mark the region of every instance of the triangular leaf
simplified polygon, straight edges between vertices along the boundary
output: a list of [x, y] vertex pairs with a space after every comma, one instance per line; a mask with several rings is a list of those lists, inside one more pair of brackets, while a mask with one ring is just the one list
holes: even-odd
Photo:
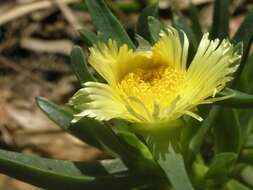
[[211, 34], [212, 38], [217, 38], [221, 39], [226, 38], [228, 37], [229, 23], [229, 8], [230, 0], [215, 0], [214, 8], [213, 21]]
[[97, 43], [99, 39], [98, 40], [98, 36], [94, 33], [90, 31], [80, 31], [80, 35], [81, 39], [85, 44], [87, 47], [88, 47], [92, 46]]
[[86, 57], [83, 52], [81, 48], [77, 46], [74, 46], [71, 52], [71, 61], [72, 67], [76, 75], [76, 76], [81, 84], [86, 82], [89, 81], [96, 81], [96, 80], [92, 75], [89, 70], [86, 59]]
[[218, 93], [218, 96], [226, 96], [230, 98], [224, 99], [226, 100], [216, 102], [216, 104], [217, 104], [230, 107], [239, 108], [252, 108], [253, 106], [253, 95], [245, 93], [235, 90], [229, 88], [225, 88], [225, 89]]
[[161, 157], [158, 159], [158, 163], [161, 167], [175, 190], [193, 190], [193, 188], [189, 179], [185, 168], [184, 161], [182, 155], [175, 152], [171, 146], [169, 151], [166, 155], [165, 153], [165, 158]]
[[77, 190], [83, 190], [85, 189], [90, 190], [113, 189], [115, 190], [131, 188], [140, 186], [144, 184], [151, 184], [159, 179], [154, 176], [150, 176], [143, 174], [133, 173], [129, 173], [126, 167], [119, 159], [111, 160], [88, 162], [77, 162], [54, 160], [42, 158], [35, 156], [23, 155], [23, 154], [0, 150], [0, 172], [15, 178], [34, 185], [51, 190], [68, 190], [72, 189]]
[[241, 125], [239, 119], [238, 111], [235, 109], [221, 108], [221, 110], [220, 115], [215, 124], [214, 127], [215, 146], [217, 152], [232, 152], [239, 153], [242, 144], [241, 131]]
[[152, 40], [148, 24], [148, 17], [151, 16], [156, 17], [158, 13], [158, 5], [156, 2], [156, 4], [146, 7], [141, 13], [138, 20], [137, 27], [137, 33], [143, 37], [145, 39], [150, 42], [152, 42]]
[[248, 56], [253, 38], [253, 10], [249, 11], [251, 12], [248, 12], [243, 22], [236, 33], [233, 38], [234, 43], [236, 44], [240, 42], [244, 43], [243, 44], [243, 54], [240, 65], [236, 74], [235, 80], [234, 80], [236, 84], [237, 82], [238, 84], [239, 80], [237, 80], [240, 76], [245, 66]]
[[155, 17], [149, 16], [148, 18], [148, 22], [149, 30], [151, 35], [152, 41], [151, 39], [151, 43], [155, 43], [160, 38], [159, 34], [163, 28], [164, 28], [162, 23], [157, 19]]
[[88, 8], [92, 18], [93, 23], [96, 27], [104, 36], [103, 36], [105, 41], [106, 41], [111, 38], [122, 44], [126, 44], [131, 48], [136, 48], [123, 27], [117, 19], [106, 5], [104, 1], [105, 0], [85, 0], [85, 2]]

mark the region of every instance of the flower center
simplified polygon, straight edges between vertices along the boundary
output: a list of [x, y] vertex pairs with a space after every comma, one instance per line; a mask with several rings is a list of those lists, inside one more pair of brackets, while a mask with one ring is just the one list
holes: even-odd
[[176, 69], [170, 66], [158, 66], [160, 67], [145, 69], [137, 69], [129, 73], [120, 81], [118, 86], [124, 97], [135, 97], [144, 103], [144, 104], [150, 111], [154, 109], [154, 103], [158, 104], [162, 107], [166, 107], [170, 105], [170, 104], [177, 96], [180, 89], [184, 83], [185, 79], [184, 72]]

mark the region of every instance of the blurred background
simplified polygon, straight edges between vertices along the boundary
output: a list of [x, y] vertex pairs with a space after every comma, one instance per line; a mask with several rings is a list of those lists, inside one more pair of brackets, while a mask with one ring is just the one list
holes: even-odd
[[[95, 31], [88, 12], [82, 0], [2, 0], [0, 4], [0, 148], [3, 149], [39, 155], [45, 157], [60, 159], [85, 160], [97, 159], [103, 156], [100, 151], [81, 142], [62, 131], [57, 127], [40, 111], [35, 102], [35, 96], [43, 96], [61, 105], [65, 105], [71, 95], [80, 87], [71, 69], [69, 55], [73, 45], [77, 44], [85, 48], [79, 36], [79, 30]], [[212, 21], [213, 0], [159, 0], [159, 14], [162, 21], [166, 24], [170, 24], [172, 15], [171, 9], [181, 11], [186, 18], [190, 15], [189, 10], [190, 2], [196, 5], [199, 12], [199, 17], [201, 25], [204, 31], [208, 31]], [[130, 34], [133, 34], [139, 14], [144, 7], [156, 2], [158, 0], [106, 0], [109, 6], [121, 21]], [[230, 26], [230, 35], [232, 36], [236, 31], [243, 19], [247, 10], [253, 7], [253, 0], [232, 0], [230, 10], [231, 15]], [[39, 190], [39, 188], [23, 183], [0, 174], [0, 190]]]

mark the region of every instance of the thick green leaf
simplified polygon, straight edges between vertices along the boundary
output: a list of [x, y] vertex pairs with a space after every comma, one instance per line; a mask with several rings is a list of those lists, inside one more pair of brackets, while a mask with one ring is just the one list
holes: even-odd
[[[146, 153], [142, 151], [144, 150], [139, 150], [128, 142], [120, 135], [116, 135], [110, 126], [105, 126], [101, 124], [97, 121], [93, 119], [87, 118], [83, 118], [77, 123], [69, 127], [68, 130], [73, 134], [79, 138], [88, 142], [96, 143], [95, 145], [106, 152], [108, 154], [115, 157], [120, 157], [127, 166], [132, 169], [132, 168], [145, 171], [158, 171], [157, 166], [154, 162], [151, 155], [150, 156], [145, 148]], [[129, 133], [127, 133], [131, 138], [132, 136], [131, 140], [135, 140], [135, 143], [137, 143], [138, 138], [134, 139], [134, 135]], [[142, 146], [144, 149], [144, 144], [135, 144], [135, 146]]]
[[138, 20], [137, 27], [137, 33], [145, 39], [150, 42], [152, 42], [152, 38], [150, 32], [148, 22], [148, 17], [151, 16], [156, 17], [158, 14], [158, 4], [154, 4], [154, 5], [149, 6], [144, 9], [141, 13]]
[[150, 34], [152, 39], [151, 42], [155, 42], [159, 40], [160, 36], [159, 38], [159, 34], [164, 27], [163, 26], [161, 22], [157, 19], [155, 17], [149, 16], [148, 19], [148, 23]]
[[[94, 135], [90, 135], [91, 132], [85, 126], [85, 125], [90, 126], [98, 125], [102, 125], [102, 124], [95, 122], [93, 124], [93, 120], [89, 119], [85, 120], [81, 120], [77, 123], [71, 123], [71, 122], [73, 118], [72, 114], [66, 111], [59, 106], [42, 97], [38, 97], [37, 96], [36, 101], [40, 109], [53, 121], [60, 127], [64, 130], [69, 132], [80, 139], [87, 143], [100, 149], [104, 149], [103, 148], [100, 144], [96, 138], [94, 138]], [[79, 126], [84, 126], [82, 127], [77, 127]]]
[[241, 127], [241, 139], [243, 140], [242, 145], [244, 145], [246, 143], [249, 136], [252, 131], [253, 127], [253, 110], [251, 109], [244, 109], [242, 110], [238, 110], [239, 116], [239, 120]]
[[[115, 6], [119, 8], [120, 10], [121, 12], [121, 10], [125, 12], [132, 12], [139, 11], [140, 7], [140, 4], [134, 0], [135, 1], [130, 0], [132, 1], [114, 1], [109, 3], [113, 3], [113, 6]], [[74, 10], [83, 11], [88, 11], [87, 8], [86, 4], [80, 1], [79, 3], [79, 1], [75, 3], [71, 6]]]
[[71, 55], [71, 61], [72, 67], [77, 77], [81, 84], [86, 82], [89, 81], [94, 81], [96, 80], [92, 75], [89, 70], [88, 66], [87, 65], [86, 58], [80, 47], [76, 46], [72, 48]]
[[242, 144], [241, 131], [241, 125], [239, 119], [238, 111], [234, 109], [222, 108], [221, 111], [219, 118], [214, 126], [215, 147], [217, 152], [232, 152], [239, 153]]
[[211, 34], [212, 38], [219, 38], [221, 39], [226, 38], [228, 37], [229, 25], [229, 8], [230, 0], [215, 0], [214, 8], [213, 21], [212, 29]]
[[62, 128], [62, 129], [67, 130], [70, 124], [72, 119], [73, 119], [72, 115], [68, 112], [61, 108], [57, 105], [51, 102], [45, 98], [41, 97], [37, 97], [36, 100], [37, 104], [42, 111], [53, 121]]
[[173, 150], [172, 146], [170, 146], [169, 151], [169, 152], [164, 155], [161, 155], [157, 162], [161, 167], [175, 190], [193, 190], [193, 188], [189, 179], [185, 168], [184, 161], [182, 155], [177, 153]]
[[239, 108], [253, 108], [253, 95], [245, 93], [235, 90], [229, 88], [225, 88], [224, 90], [219, 93], [218, 92], [218, 96], [231, 96], [231, 97], [222, 101], [219, 101], [215, 103], [217, 104], [230, 107]]
[[193, 54], [196, 50], [198, 46], [198, 40], [197, 40], [195, 35], [192, 29], [188, 23], [187, 22], [187, 18], [183, 16], [180, 12], [173, 12], [173, 24], [176, 28], [180, 30], [180, 29], [184, 31], [186, 34], [188, 38], [190, 43], [190, 48], [189, 50], [190, 52], [193, 47], [193, 51], [188, 53]]
[[105, 0], [85, 0], [85, 2], [88, 8], [92, 18], [93, 22], [93, 23], [96, 27], [104, 36], [104, 40], [106, 41], [111, 38], [122, 44], [127, 44], [127, 45], [132, 48], [136, 48], [123, 27], [117, 19], [106, 5], [104, 1]]
[[238, 181], [234, 180], [230, 180], [223, 189], [224, 190], [251, 190], [250, 188], [244, 185]]
[[[143, 165], [140, 161], [145, 158], [140, 154], [133, 154], [136, 150], [117, 136], [112, 130], [109, 126], [106, 126], [99, 122], [93, 119], [89, 118], [82, 118], [79, 122], [75, 123], [71, 123], [72, 118], [71, 114], [67, 112], [61, 108], [57, 105], [44, 98], [38, 97], [37, 102], [39, 106], [48, 116], [48, 117], [62, 128], [68, 132], [72, 134], [81, 140], [102, 150], [111, 155], [115, 157], [120, 157], [128, 166], [132, 168], [139, 167], [143, 167]], [[150, 169], [147, 166], [146, 169]], [[151, 160], [148, 161], [151, 163]]]
[[98, 38], [96, 34], [90, 31], [80, 31], [80, 35], [81, 39], [85, 44], [87, 47], [91, 47], [92, 46], [98, 42]]
[[138, 160], [136, 160], [138, 166], [142, 171], [142, 169], [147, 170], [151, 170], [151, 171], [160, 173], [159, 167], [158, 166], [154, 160], [154, 159], [149, 149], [134, 133], [130, 132], [128, 125], [122, 121], [117, 121], [114, 125], [113, 130], [114, 128], [115, 133], [127, 143], [132, 149], [132, 154], [136, 154], [134, 155], [138, 156]]
[[[242, 109], [238, 110], [239, 114], [239, 118], [241, 125], [241, 131], [243, 142], [244, 145], [245, 143], [249, 145], [250, 141], [250, 134], [253, 128], [253, 110], [251, 109]], [[240, 90], [241, 90], [250, 94], [253, 94], [253, 76], [252, 78], [253, 71], [253, 57], [252, 54], [246, 64], [242, 74], [240, 78]]]
[[249, 55], [249, 56], [247, 60], [247, 62], [240, 77], [237, 88], [239, 90], [246, 93], [253, 94], [253, 76], [252, 78], [253, 74], [253, 54]]
[[126, 189], [143, 185], [143, 184], [152, 183], [159, 180], [152, 176], [152, 181], [150, 176], [145, 176], [145, 174], [129, 173], [125, 165], [119, 160], [109, 160], [90, 162], [77, 162], [54, 160], [42, 158], [35, 156], [23, 155], [23, 154], [0, 150], [0, 172], [15, 178], [40, 187], [53, 190], [67, 190], [72, 189], [79, 190], [85, 190], [116, 189], [114, 190], [122, 189]]
[[223, 152], [225, 153], [216, 154], [209, 168], [209, 169], [206, 174], [206, 178], [209, 179], [213, 179], [220, 180], [220, 179], [228, 177], [228, 176], [230, 173], [235, 161], [237, 158], [237, 154], [230, 152]]
[[189, 151], [187, 155], [187, 163], [190, 162], [192, 162], [195, 157], [198, 153], [205, 138], [207, 134], [215, 122], [219, 115], [221, 110], [220, 111], [220, 107], [216, 106], [214, 106], [210, 111], [207, 117], [202, 123], [198, 130], [192, 138], [189, 143]]
[[[37, 101], [38, 105], [42, 110], [42, 111], [46, 113], [49, 118], [53, 121], [60, 127], [65, 130], [87, 143], [103, 150], [105, 150], [111, 153], [113, 152], [112, 149], [116, 148], [117, 149], [121, 152], [125, 150], [125, 148], [121, 147], [121, 144], [116, 136], [109, 127], [104, 126], [103, 124], [95, 120], [88, 118], [84, 118], [79, 121], [80, 122], [75, 123], [71, 123], [72, 119], [73, 119], [72, 115], [61, 108], [57, 105], [44, 98], [41, 97], [37, 97]], [[110, 144], [115, 148], [109, 148], [110, 147], [109, 143]]]
[[236, 76], [234, 82], [238, 84], [239, 80], [237, 80], [240, 76], [245, 66], [248, 56], [253, 38], [253, 10], [251, 10], [246, 16], [246, 17], [238, 30], [233, 38], [233, 40], [235, 44], [241, 42], [243, 43], [243, 55], [241, 61], [240, 66], [236, 74]]
[[173, 25], [179, 30], [183, 30], [186, 35], [189, 41], [189, 48], [187, 62], [187, 66], [189, 66], [190, 62], [193, 58], [194, 57], [198, 47], [198, 40], [195, 33], [194, 32], [192, 28], [187, 21], [188, 21], [186, 17], [182, 15], [179, 11], [174, 11], [172, 17]]
[[198, 42], [200, 41], [203, 34], [199, 20], [199, 13], [198, 9], [195, 4], [192, 4], [191, 2], [189, 10], [190, 12], [190, 17], [189, 17], [191, 21], [192, 25], [192, 27], [191, 27], [195, 35]]
[[[189, 116], [183, 116], [185, 124], [186, 127], [183, 127], [182, 130], [180, 137], [180, 143], [182, 147], [182, 154], [183, 154], [187, 164], [189, 160], [191, 156], [190, 157], [192, 151], [193, 150], [189, 149], [189, 143], [193, 138], [196, 134], [200, 127], [201, 123], [195, 119]], [[195, 153], [194, 155], [196, 155]]]

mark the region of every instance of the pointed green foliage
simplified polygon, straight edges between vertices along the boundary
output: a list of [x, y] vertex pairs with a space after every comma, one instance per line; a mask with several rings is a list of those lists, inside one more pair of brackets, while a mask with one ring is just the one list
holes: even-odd
[[41, 110], [53, 121], [62, 128], [62, 129], [67, 130], [73, 118], [71, 114], [71, 113], [68, 112], [61, 108], [57, 105], [51, 102], [45, 98], [41, 97], [37, 97], [36, 100], [36, 102]]
[[219, 118], [216, 122], [214, 126], [215, 147], [217, 152], [232, 152], [239, 153], [242, 144], [241, 131], [241, 125], [239, 119], [238, 111], [234, 109], [232, 109], [222, 108]]
[[[176, 12], [173, 12], [173, 24], [176, 28], [180, 30], [180, 29], [184, 31], [186, 34], [189, 40], [190, 44], [190, 47], [191, 45], [193, 49], [194, 47], [194, 51], [189, 53], [191, 54], [196, 51], [196, 50], [198, 46], [198, 42], [196, 38], [195, 34], [187, 21], [187, 18], [182, 15], [182, 13], [178, 12], [174, 11]], [[188, 49], [191, 50], [191, 49], [192, 48]]]
[[[252, 109], [242, 109], [244, 110], [239, 110], [240, 120], [240, 121], [242, 128], [242, 139], [244, 139], [244, 140], [243, 144], [248, 148], [252, 148], [253, 146], [253, 138], [250, 134], [252, 130], [253, 124], [253, 113]], [[253, 87], [252, 82], [253, 82], [252, 78], [253, 70], [253, 56], [250, 56], [250, 57], [246, 65], [240, 78], [240, 89], [245, 91], [249, 93], [253, 93]]]
[[189, 143], [193, 138], [197, 132], [201, 123], [195, 119], [190, 117], [191, 116], [184, 116], [184, 120], [185, 124], [186, 127], [183, 127], [182, 130], [180, 138], [180, 143], [182, 147], [182, 152], [186, 160], [186, 162], [190, 161], [188, 160], [191, 156], [192, 151], [193, 150], [189, 149]]
[[[152, 164], [152, 158], [146, 151], [144, 156], [142, 152], [138, 152], [138, 150], [122, 140], [113, 132], [110, 126], [106, 126], [99, 122], [93, 119], [89, 118], [83, 118], [76, 123], [71, 123], [72, 115], [61, 108], [57, 105], [44, 98], [38, 97], [37, 102], [40, 108], [47, 114], [49, 118], [66, 131], [70, 133], [81, 140], [104, 151], [108, 154], [115, 157], [120, 157], [128, 166], [133, 167], [142, 167], [143, 163], [139, 161], [143, 160], [143, 159]], [[129, 139], [137, 141], [139, 139], [134, 139], [134, 136], [130, 136], [132, 135], [128, 133]], [[139, 146], [142, 146], [143, 149], [145, 145], [139, 142]], [[134, 155], [133, 152], [139, 153]]]
[[157, 19], [155, 17], [149, 16], [148, 19], [148, 24], [151, 37], [151, 41], [149, 42], [153, 43], [157, 41], [158, 41], [159, 37], [159, 34], [164, 27], [163, 26], [161, 22]]
[[[114, 133], [110, 128], [95, 120], [90, 118], [83, 118], [78, 122], [70, 125], [68, 129], [68, 131], [80, 139], [86, 142], [103, 150], [108, 154], [115, 157], [121, 157], [126, 160], [130, 162], [129, 152], [130, 152], [127, 148]], [[129, 158], [129, 160], [126, 159], [127, 155]]]
[[237, 158], [237, 154], [230, 152], [222, 152], [224, 153], [216, 154], [207, 172], [205, 177], [208, 179], [214, 179], [219, 181], [220, 179], [221, 181], [226, 180], [226, 179], [231, 172], [234, 164]]
[[196, 35], [188, 22], [188, 19], [184, 16], [183, 16], [181, 12], [177, 11], [174, 11], [172, 15], [172, 19], [174, 27], [178, 29], [179, 30], [183, 30], [186, 35], [189, 41], [188, 57], [187, 61], [187, 65], [188, 67], [190, 63], [189, 60], [192, 60], [197, 50], [198, 46], [198, 40], [196, 36]]
[[[241, 135], [243, 140], [243, 144], [248, 143], [249, 143], [250, 139], [250, 134], [253, 128], [253, 110], [249, 108], [250, 109], [240, 109], [238, 110], [240, 123], [241, 123]], [[249, 58], [240, 78], [240, 90], [241, 90], [248, 93], [253, 94], [253, 76], [252, 78], [253, 70], [253, 57], [252, 54]]]
[[117, 135], [118, 136], [124, 140], [131, 148], [131, 154], [132, 154], [136, 155], [137, 159], [136, 160], [136, 164], [140, 170], [149, 170], [153, 172], [154, 173], [160, 172], [156, 163], [154, 160], [152, 155], [150, 151], [146, 145], [133, 133], [131, 132], [130, 131], [127, 124], [122, 121], [117, 121], [114, 126], [113, 129]]
[[64, 110], [64, 109], [57, 105], [42, 97], [38, 97], [37, 96], [36, 101], [40, 109], [54, 122], [61, 128], [64, 130], [69, 132], [81, 140], [82, 140], [87, 143], [98, 148], [103, 149], [103, 148], [100, 144], [96, 138], [94, 138], [94, 135], [90, 135], [90, 132], [85, 125], [89, 126], [93, 126], [98, 125], [98, 126], [103, 125], [97, 122], [94, 122], [90, 119], [85, 120], [81, 120], [77, 123], [71, 123], [71, 122], [73, 118], [72, 114]]
[[230, 97], [226, 99], [225, 100], [216, 102], [216, 104], [218, 104], [224, 106], [238, 108], [252, 108], [253, 106], [253, 95], [245, 93], [235, 90], [228, 88], [226, 88], [219, 93], [218, 92], [218, 96], [226, 96]]
[[238, 82], [237, 78], [238, 79], [242, 72], [245, 66], [248, 56], [251, 45], [253, 38], [253, 10], [251, 10], [246, 16], [242, 24], [241, 25], [233, 38], [233, 42], [236, 44], [240, 42], [244, 43], [243, 44], [243, 54], [239, 68], [236, 75], [235, 80], [236, 84]]
[[167, 177], [170, 182], [175, 190], [193, 190], [193, 188], [187, 174], [185, 167], [183, 158], [181, 154], [177, 153], [173, 150], [172, 146], [170, 146], [169, 151], [167, 154], [163, 155], [161, 155], [157, 162], [163, 170]]
[[242, 145], [244, 145], [247, 141], [248, 137], [249, 138], [251, 131], [252, 133], [253, 125], [253, 113], [252, 109], [244, 109], [242, 110], [238, 110], [240, 126], [241, 126], [241, 138], [243, 141], [242, 140]]
[[212, 27], [211, 36], [212, 38], [216, 38], [223, 39], [228, 37], [229, 25], [229, 8], [230, 0], [215, 0], [214, 9], [213, 19], [213, 23]]
[[76, 46], [72, 48], [71, 55], [71, 61], [72, 67], [77, 77], [81, 84], [86, 82], [89, 81], [94, 81], [96, 80], [92, 75], [90, 72], [88, 67], [87, 64], [86, 58], [80, 47]]
[[244, 68], [239, 80], [238, 79], [238, 84], [237, 89], [244, 92], [251, 94], [253, 94], [253, 84], [252, 86], [253, 80], [253, 54], [251, 54], [247, 59], [247, 61]]
[[151, 42], [152, 42], [152, 38], [150, 32], [148, 22], [148, 17], [151, 16], [156, 17], [158, 14], [158, 3], [154, 4], [145, 8], [141, 13], [138, 20], [137, 27], [137, 34], [138, 34], [148, 41]]
[[89, 144], [106, 151], [110, 153], [111, 154], [115, 154], [114, 151], [115, 148], [119, 150], [122, 153], [125, 149], [121, 144], [118, 139], [109, 127], [105, 126], [101, 123], [95, 120], [88, 118], [84, 118], [79, 121], [80, 122], [75, 123], [71, 123], [72, 118], [73, 119], [72, 115], [61, 108], [57, 105], [44, 98], [39, 97], [35, 100], [37, 100], [38, 105], [42, 110], [42, 111], [46, 113], [49, 118], [53, 121], [60, 127], [69, 132], [81, 140]]
[[155, 179], [155, 177], [136, 173], [129, 173], [125, 165], [119, 159], [88, 162], [77, 162], [54, 160], [42, 158], [35, 156], [23, 155], [23, 154], [0, 150], [0, 172], [33, 185], [51, 190], [70, 190], [68, 189], [83, 190], [85, 189], [90, 190], [113, 189], [115, 190], [136, 187], [146, 184], [151, 184], [160, 179]]
[[96, 27], [103, 35], [105, 41], [106, 41], [111, 38], [122, 44], [126, 44], [131, 48], [136, 48], [123, 27], [117, 19], [106, 5], [104, 1], [105, 0], [85, 0], [85, 2], [91, 15], [93, 23]]
[[91, 47], [92, 46], [98, 42], [98, 38], [96, 34], [90, 31], [80, 31], [80, 37], [83, 42], [84, 42], [87, 47]]
[[198, 42], [200, 41], [203, 34], [199, 20], [199, 13], [197, 7], [193, 4], [191, 2], [189, 9], [190, 13], [190, 17], [189, 17], [191, 21], [192, 26], [191, 27], [195, 35]]
[[212, 128], [220, 113], [220, 107], [216, 106], [214, 106], [210, 111], [207, 117], [202, 123], [201, 125], [195, 134], [192, 138], [189, 143], [189, 152], [187, 155], [187, 163], [190, 162], [192, 162], [196, 155], [200, 150], [202, 143], [203, 143], [206, 136], [210, 129]]

